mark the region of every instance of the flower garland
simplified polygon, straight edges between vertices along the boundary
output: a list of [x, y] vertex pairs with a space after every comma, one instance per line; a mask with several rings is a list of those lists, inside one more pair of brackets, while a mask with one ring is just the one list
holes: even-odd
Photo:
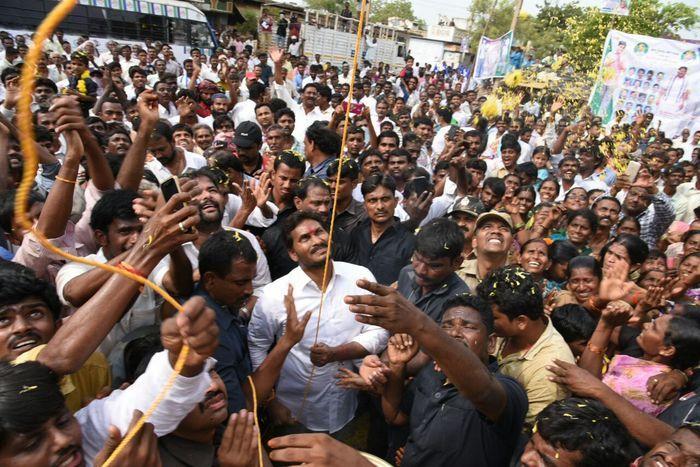
[[85, 70], [78, 80], [76, 85], [77, 89], [81, 94], [86, 95], [87, 95], [87, 89], [86, 82], [85, 80], [90, 78], [90, 74], [89, 70]]

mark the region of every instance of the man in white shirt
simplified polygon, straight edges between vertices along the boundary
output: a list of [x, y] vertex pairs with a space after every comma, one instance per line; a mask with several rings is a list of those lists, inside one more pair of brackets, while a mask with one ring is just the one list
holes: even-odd
[[[107, 397], [94, 400], [73, 415], [67, 407], [62, 392], [63, 387], [53, 370], [52, 363], [48, 367], [36, 362], [27, 362], [18, 364], [0, 363], [0, 393], [17, 395], [11, 401], [0, 404], [0, 417], [3, 421], [2, 432], [4, 442], [0, 452], [0, 465], [94, 465], [97, 456], [108, 441], [115, 443], [114, 427], [118, 431], [117, 436], [125, 437], [138, 412], [144, 413], [159, 394], [173, 370], [173, 366], [183, 345], [188, 344], [192, 348], [183, 369], [144, 427], [125, 448], [124, 456], [118, 457], [117, 464], [139, 452], [143, 456], [148, 449], [156, 446], [155, 436], [162, 436], [175, 430], [183, 419], [202, 401], [211, 381], [210, 371], [215, 362], [210, 357], [216, 348], [218, 331], [214, 312], [206, 307], [203, 298], [195, 297], [185, 304], [185, 320], [180, 316], [170, 318], [160, 327], [165, 350], [154, 355], [144, 373], [129, 388], [113, 390]], [[27, 436], [40, 442], [41, 449], [27, 449]], [[157, 459], [157, 452], [152, 452], [153, 459]]]
[[151, 170], [158, 180], [161, 183], [174, 175], [179, 176], [188, 169], [198, 169], [207, 165], [206, 159], [198, 154], [190, 152], [176, 146], [173, 138], [171, 126], [159, 120], [150, 136], [147, 148], [148, 153], [145, 165], [147, 169]]
[[[90, 226], [94, 232], [95, 239], [100, 248], [96, 254], [88, 255], [87, 258], [102, 263], [113, 263], [126, 257], [144, 228], [133, 208], [134, 200], [138, 195], [134, 192], [123, 190], [114, 190], [104, 194], [95, 205], [90, 216]], [[71, 262], [62, 267], [56, 277], [56, 287], [59, 298], [64, 304], [79, 307], [88, 301], [103, 285], [111, 277], [111, 273], [78, 262]], [[102, 342], [98, 350], [107, 355], [123, 336], [138, 328], [160, 323], [159, 311], [163, 301], [151, 288], [144, 287], [129, 309]], [[182, 251], [179, 247], [172, 257], [172, 272], [166, 263], [161, 261], [150, 274], [151, 279], [159, 276], [163, 277], [169, 289], [174, 285], [189, 282], [191, 288], [192, 270]], [[178, 292], [186, 294], [189, 290], [181, 290]]]
[[316, 83], [308, 83], [302, 88], [301, 105], [292, 99], [284, 85], [284, 80], [282, 76], [282, 64], [283, 54], [281, 50], [275, 48], [271, 48], [270, 55], [275, 64], [274, 89], [278, 96], [286, 102], [288, 106], [295, 114], [295, 125], [293, 136], [299, 141], [303, 141], [307, 129], [313, 122], [326, 119], [321, 111], [316, 105], [316, 100], [318, 93]]
[[124, 80], [128, 83], [130, 82], [129, 69], [133, 66], [140, 66], [140, 63], [138, 59], [132, 55], [132, 49], [130, 45], [123, 45], [120, 49], [120, 63], [122, 67], [122, 76]]
[[[299, 211], [287, 218], [284, 234], [290, 257], [300, 265], [294, 270], [266, 286], [253, 311], [248, 334], [251, 359], [254, 369], [261, 365], [273, 343], [283, 335], [286, 316], [284, 297], [289, 291], [293, 294], [295, 306], [300, 320], [308, 313], [313, 313], [304, 336], [292, 349], [284, 363], [277, 388], [276, 399], [308, 430], [335, 433], [347, 426], [354, 417], [357, 406], [357, 394], [336, 384], [335, 376], [341, 368], [351, 369], [354, 361], [382, 350], [386, 345], [389, 333], [375, 326], [359, 324], [353, 317], [344, 301], [345, 295], [366, 294], [354, 283], [361, 278], [374, 278], [369, 269], [347, 263], [331, 261], [328, 269], [322, 314], [320, 308], [325, 259], [328, 246], [328, 233], [322, 219], [315, 214]], [[318, 341], [310, 330], [318, 328]]]
[[262, 102], [263, 100], [266, 89], [264, 85], [257, 82], [248, 85], [249, 97], [236, 103], [231, 112], [231, 116], [235, 127], [238, 127], [241, 123], [246, 121], [255, 122], [256, 118], [255, 108], [257, 104]]

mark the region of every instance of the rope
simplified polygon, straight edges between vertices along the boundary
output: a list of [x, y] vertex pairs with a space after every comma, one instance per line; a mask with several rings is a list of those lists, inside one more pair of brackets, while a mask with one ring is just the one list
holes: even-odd
[[248, 375], [247, 378], [252, 389], [253, 404], [254, 420], [255, 427], [258, 427], [257, 434], [258, 458], [259, 463], [259, 467], [263, 467], [263, 458], [262, 453], [263, 449], [262, 445], [261, 430], [259, 426], [257, 396], [256, 388], [253, 380], [252, 375]]
[[[327, 289], [327, 278], [331, 257], [333, 237], [337, 204], [343, 161], [345, 157], [345, 150], [350, 118], [350, 104], [354, 87], [358, 64], [366, 9], [366, 0], [362, 0], [360, 11], [359, 21], [356, 36], [356, 41], [349, 85], [350, 89], [348, 97], [349, 102], [345, 114], [344, 125], [338, 162], [338, 169], [336, 177], [336, 184], [334, 192], [332, 212], [327, 249], [325, 260], [321, 291], [321, 298], [315, 332], [314, 341], [314, 345], [317, 345], [325, 296]], [[312, 364], [311, 371], [305, 387], [300, 412], [303, 414], [314, 375], [316, 370], [316, 366]]]
[[[22, 179], [16, 195], [15, 206], [15, 215], [17, 223], [34, 235], [39, 243], [49, 251], [69, 260], [99, 268], [114, 274], [118, 274], [152, 289], [180, 312], [184, 311], [182, 306], [163, 289], [147, 279], [110, 265], [96, 262], [70, 254], [53, 245], [42, 233], [34, 228], [27, 214], [27, 206], [29, 195], [38, 167], [38, 156], [35, 146], [35, 138], [32, 120], [31, 105], [35, 81], [34, 71], [45, 40], [52, 35], [56, 27], [61, 23], [77, 4], [77, 0], [62, 0], [47, 16], [37, 30], [32, 47], [27, 53], [20, 80], [21, 90], [18, 102], [18, 126], [20, 130], [20, 142], [23, 153], [24, 163]], [[127, 434], [102, 466], [108, 467], [123, 450], [126, 445], [131, 441], [169, 392], [182, 369], [189, 353], [189, 346], [183, 345], [172, 372], [161, 390], [153, 402]], [[258, 445], [261, 450], [260, 439]], [[263, 457], [260, 451], [259, 458]]]

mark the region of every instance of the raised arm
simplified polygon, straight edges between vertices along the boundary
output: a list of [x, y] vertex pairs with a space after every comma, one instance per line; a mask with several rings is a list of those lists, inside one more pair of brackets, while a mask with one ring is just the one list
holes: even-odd
[[[102, 287], [62, 325], [40, 354], [39, 360], [60, 375], [73, 373], [80, 368], [101, 343], [131, 304], [133, 299], [139, 292], [141, 285], [120, 275], [112, 275]], [[188, 230], [182, 231], [179, 226], [180, 221], [186, 228], [196, 225], [199, 221], [196, 207], [191, 205], [177, 208], [183, 204], [192, 200], [195, 191], [175, 194], [147, 223], [141, 235], [126, 257], [125, 262], [133, 269], [147, 277], [165, 255], [184, 243], [195, 240], [197, 235]]]
[[603, 311], [597, 326], [580, 359], [579, 366], [589, 372], [598, 379], [602, 378], [603, 358], [605, 354], [615, 327], [625, 324], [631, 316], [632, 312], [632, 307], [625, 302], [619, 300], [608, 303]]
[[633, 437], [644, 446], [652, 446], [668, 438], [673, 431], [673, 427], [639, 410], [629, 402], [587, 371], [571, 363], [555, 360], [552, 365], [548, 366], [548, 370], [552, 373], [550, 380], [567, 387], [572, 393], [584, 397], [590, 397], [598, 400], [611, 410], [625, 426]]
[[282, 69], [283, 51], [275, 46], [270, 46], [269, 53], [270, 59], [272, 59], [274, 64], [274, 82], [282, 87], [284, 85], [284, 81], [282, 75]]
[[67, 144], [66, 158], [59, 171], [56, 181], [47, 198], [38, 220], [36, 229], [50, 239], [57, 238], [64, 235], [73, 204], [73, 194], [83, 152], [83, 145], [77, 130], [82, 123], [82, 115], [79, 123], [70, 123], [70, 115], [64, 116], [64, 110], [70, 110], [73, 99], [66, 97], [57, 100], [53, 110], [59, 114], [57, 131], [64, 134]]
[[507, 403], [505, 390], [497, 379], [493, 377], [481, 360], [463, 343], [447, 334], [428, 316], [392, 288], [363, 280], [359, 280], [358, 285], [376, 295], [349, 296], [344, 300], [350, 304], [350, 311], [357, 314], [355, 320], [368, 324], [380, 326], [394, 333], [406, 333], [413, 337], [424, 351], [434, 359], [449, 380], [465, 398], [469, 399], [480, 412], [493, 421], [497, 421], [505, 408]]
[[146, 148], [152, 131], [159, 119], [158, 108], [158, 98], [154, 91], [150, 90], [145, 90], [139, 95], [138, 102], [138, 107], [140, 122], [138, 130], [133, 142], [124, 160], [117, 177], [117, 182], [122, 189], [137, 190], [144, 173], [144, 165], [146, 157]]

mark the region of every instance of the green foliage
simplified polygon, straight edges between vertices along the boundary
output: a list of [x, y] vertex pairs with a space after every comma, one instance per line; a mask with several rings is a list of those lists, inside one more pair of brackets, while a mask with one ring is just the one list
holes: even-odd
[[556, 50], [562, 47], [567, 27], [567, 18], [582, 17], [583, 9], [575, 2], [562, 5], [556, 4], [552, 5], [549, 0], [545, 0], [543, 4], [539, 6], [537, 17], [520, 18], [515, 35], [516, 41], [524, 46], [528, 41], [536, 57], [542, 58], [552, 55]]
[[248, 11], [244, 11], [242, 14], [245, 20], [242, 24], [237, 25], [237, 29], [240, 33], [245, 34], [251, 34], [257, 37], [257, 30], [259, 17], [256, 12]]
[[[408, 20], [417, 21], [412, 5], [411, 0], [374, 0], [371, 2], [370, 17], [370, 21], [374, 23], [386, 23], [388, 18], [395, 17]], [[423, 25], [425, 25], [425, 21], [421, 20]]]
[[513, 0], [472, 0], [468, 10], [467, 17], [471, 19], [468, 36], [471, 38], [470, 43], [471, 50], [476, 51], [482, 35], [492, 38], [496, 38], [508, 32], [511, 24], [515, 5]]
[[[536, 17], [521, 13], [514, 37], [515, 43], [524, 47], [529, 46], [538, 58], [550, 56], [559, 48], [565, 49], [570, 58], [570, 62], [577, 70], [587, 72], [597, 68], [606, 36], [610, 29], [616, 29], [624, 32], [659, 37], [675, 38], [678, 30], [684, 28], [688, 29], [697, 24], [700, 18], [692, 7], [682, 3], [665, 3], [660, 0], [631, 0], [629, 17], [603, 14], [596, 8], [581, 8], [577, 2], [565, 3], [557, 1], [543, 0]], [[468, 17], [472, 18], [468, 34], [471, 39], [471, 50], [476, 51], [481, 35], [496, 38], [508, 32], [514, 10], [514, 0], [472, 0], [468, 12]]]
[[675, 38], [678, 30], [684, 28], [691, 28], [700, 21], [700, 18], [693, 8], [682, 3], [662, 4], [660, 0], [631, 0], [629, 17], [604, 14], [594, 8], [586, 8], [581, 15], [571, 16], [566, 19], [566, 27], [563, 34], [563, 43], [570, 58], [570, 62], [575, 69], [582, 71], [591, 71], [597, 69], [606, 37], [609, 30], [614, 29], [633, 34], [640, 34], [655, 37], [662, 37]]
[[[340, 14], [344, 8], [344, 4], [342, 1], [334, 0], [306, 0], [305, 2], [309, 9], [320, 10], [325, 10], [332, 13]], [[351, 10], [355, 11], [354, 2], [350, 2], [350, 6]]]

